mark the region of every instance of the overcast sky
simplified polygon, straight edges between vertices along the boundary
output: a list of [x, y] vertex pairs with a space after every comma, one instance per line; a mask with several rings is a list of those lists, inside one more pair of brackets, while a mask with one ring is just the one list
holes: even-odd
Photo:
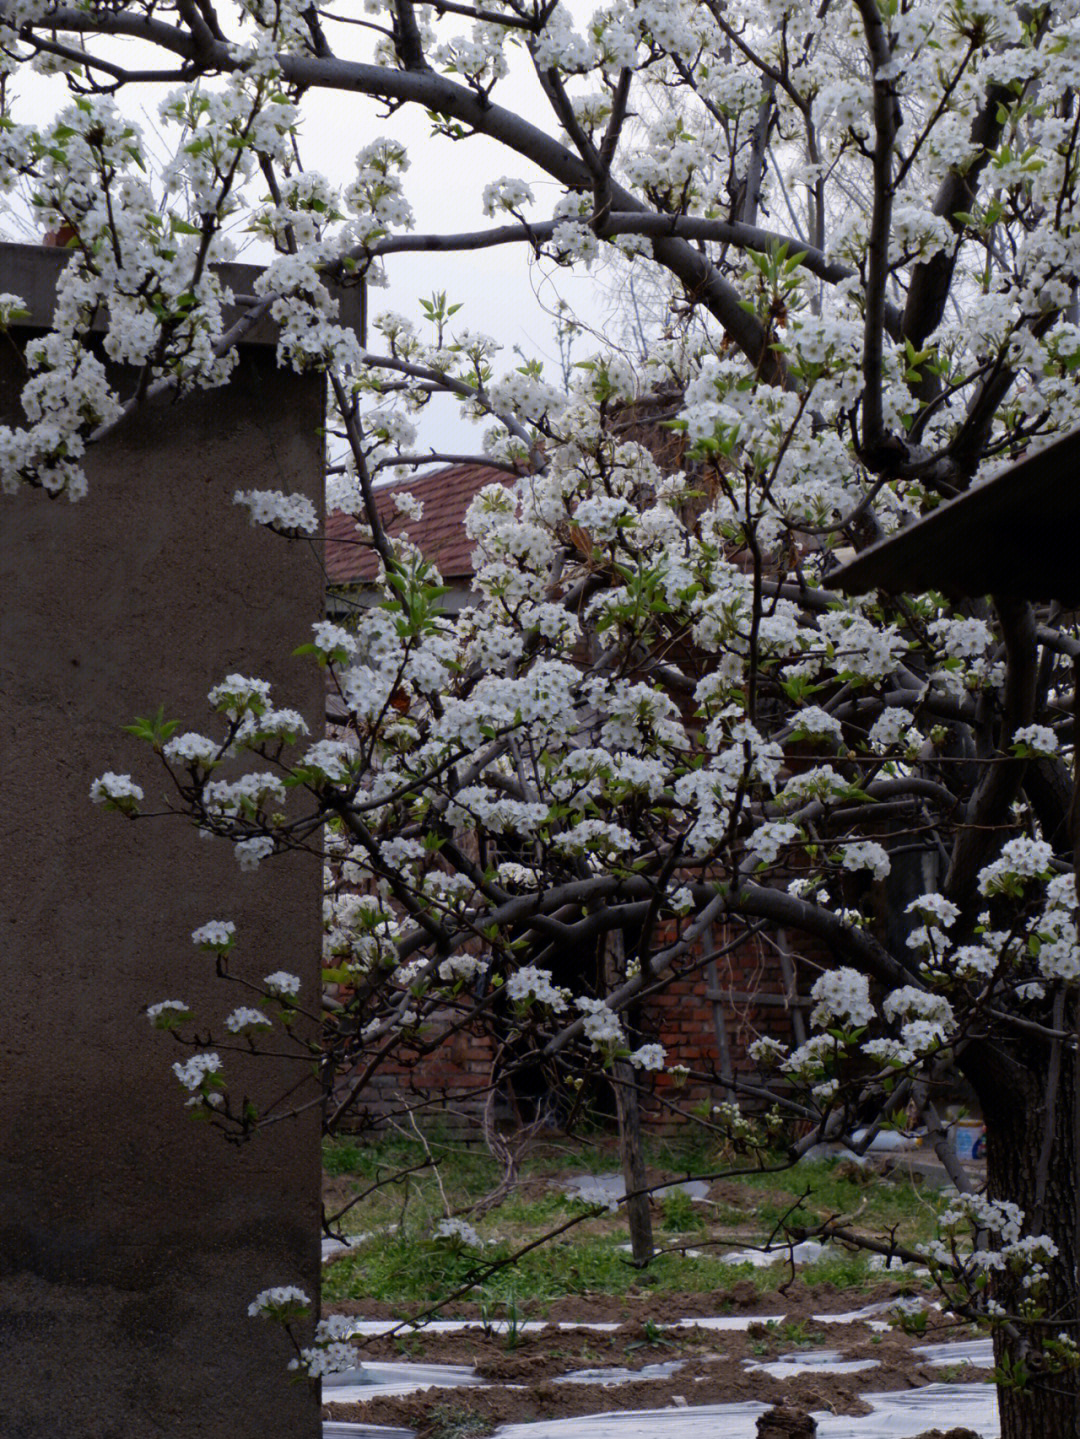
[[[346, 185], [354, 176], [356, 151], [379, 135], [392, 135], [406, 142], [412, 164], [405, 177], [406, 194], [415, 212], [417, 233], [475, 230], [499, 223], [482, 217], [481, 200], [484, 184], [505, 174], [524, 180], [534, 189], [536, 218], [548, 218], [560, 188], [529, 164], [481, 135], [455, 144], [431, 134], [431, 123], [419, 107], [404, 107], [389, 117], [367, 98], [316, 90], [303, 98], [300, 149], [306, 167], [326, 173], [336, 185]], [[559, 371], [551, 312], [561, 296], [587, 325], [602, 328], [609, 303], [589, 274], [555, 266], [552, 262], [530, 263], [530, 248], [523, 243], [472, 254], [408, 254], [389, 256], [386, 262], [389, 288], [370, 292], [370, 313], [391, 309], [423, 324], [418, 299], [441, 289], [463, 306], [454, 321], [492, 336], [505, 348], [496, 359], [496, 373], [521, 363], [512, 347], [544, 360], [551, 380], [558, 382]], [[420, 426], [421, 447], [450, 451], [479, 449], [481, 429], [460, 419], [455, 403], [434, 401]], [[13, 114], [18, 121], [42, 124], [69, 100], [62, 77], [45, 78], [26, 71], [15, 78]], [[547, 127], [550, 110], [521, 51], [511, 47], [511, 75], [495, 93], [503, 104], [512, 96], [526, 115]], [[158, 104], [170, 87], [135, 87], [119, 96], [123, 109], [142, 126], [150, 153], [163, 153], [164, 144], [153, 139]], [[3, 227], [10, 238], [34, 238], [17, 202]], [[257, 264], [268, 256], [267, 246], [238, 234], [244, 259]], [[116, 41], [117, 53], [130, 63], [139, 47]], [[576, 359], [585, 356], [597, 347], [586, 335], [579, 343]]]

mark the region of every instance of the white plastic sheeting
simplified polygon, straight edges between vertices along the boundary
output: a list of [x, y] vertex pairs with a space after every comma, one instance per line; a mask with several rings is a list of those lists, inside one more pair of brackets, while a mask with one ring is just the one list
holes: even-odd
[[979, 1367], [992, 1368], [994, 1364], [992, 1341], [989, 1337], [983, 1337], [954, 1342], [940, 1343], [916, 1347], [913, 1352], [924, 1358], [933, 1366], [946, 1366], [960, 1364], [967, 1364]]
[[343, 1240], [324, 1236], [321, 1241], [321, 1258], [324, 1263], [328, 1260], [347, 1253], [365, 1243], [372, 1236], [365, 1234], [348, 1236]]
[[344, 1422], [326, 1421], [322, 1427], [322, 1439], [415, 1439], [415, 1434], [411, 1429]]
[[785, 1245], [770, 1248], [748, 1248], [728, 1252], [720, 1256], [721, 1262], [732, 1265], [749, 1265], [756, 1268], [762, 1268], [789, 1261], [797, 1264], [812, 1264], [828, 1253], [836, 1252], [828, 1246], [814, 1240], [805, 1240], [791, 1246]]
[[[995, 1391], [991, 1385], [934, 1384], [911, 1390], [863, 1395], [873, 1407], [871, 1414], [856, 1417], [818, 1413], [818, 1439], [911, 1439], [928, 1428], [965, 1426], [990, 1439], [1000, 1434]], [[755, 1401], [737, 1403], [627, 1411], [502, 1426], [495, 1439], [755, 1439], [757, 1418], [769, 1405]], [[427, 1387], [479, 1386], [483, 1383], [467, 1365], [372, 1363], [335, 1381], [324, 1381], [324, 1400], [354, 1403], [381, 1394], [403, 1394]], [[836, 1349], [782, 1355], [776, 1360], [746, 1365], [783, 1379], [810, 1372], [850, 1373], [875, 1367], [875, 1360], [846, 1361]], [[990, 1368], [993, 1361], [988, 1338], [915, 1346], [912, 1356], [933, 1365], [972, 1364]], [[677, 1372], [683, 1361], [673, 1360], [634, 1371], [611, 1368], [575, 1371], [557, 1381], [616, 1385], [630, 1379], [664, 1379]], [[326, 1423], [322, 1439], [414, 1439], [409, 1430], [353, 1423]], [[679, 1324], [720, 1331], [745, 1330], [750, 1324], [780, 1322], [784, 1315], [686, 1317]], [[893, 1300], [845, 1313], [813, 1315], [815, 1322], [841, 1324], [863, 1321], [878, 1329], [889, 1326], [875, 1317], [900, 1306]], [[613, 1323], [579, 1325], [533, 1321], [521, 1327], [531, 1330], [582, 1328], [609, 1331], [619, 1327]], [[482, 1321], [433, 1321], [427, 1329], [445, 1332], [481, 1327]], [[392, 1321], [354, 1321], [353, 1333], [382, 1333], [395, 1326]], [[910, 1301], [905, 1307], [923, 1307]]]
[[[618, 1173], [592, 1174], [583, 1173], [567, 1177], [558, 1186], [573, 1197], [581, 1198], [589, 1202], [612, 1204], [622, 1200], [627, 1193], [623, 1176]], [[700, 1180], [687, 1180], [674, 1182], [652, 1190], [653, 1198], [659, 1198], [678, 1189], [694, 1201], [706, 1200], [710, 1186], [708, 1181]]]
[[[884, 1393], [868, 1393], [861, 1396], [874, 1407], [872, 1414], [858, 1418], [818, 1414], [818, 1439], [910, 1439], [929, 1428], [969, 1427], [987, 1439], [998, 1439], [1000, 1428], [995, 1388], [988, 1384], [961, 1385], [943, 1384], [925, 1386], [919, 1389]], [[530, 1439], [542, 1439], [542, 1435], [534, 1434]], [[660, 1430], [655, 1439], [662, 1439]]]
[[[697, 1327], [708, 1330], [733, 1332], [746, 1330], [752, 1325], [760, 1324], [764, 1325], [781, 1323], [786, 1316], [782, 1313], [777, 1315], [739, 1315], [692, 1317], [679, 1320], [675, 1327]], [[658, 1324], [657, 1329], [672, 1327], [665, 1324]]]
[[778, 1380], [785, 1380], [809, 1373], [849, 1374], [880, 1366], [876, 1359], [845, 1360], [838, 1350], [820, 1350], [781, 1355], [774, 1361], [746, 1361], [745, 1366], [747, 1372], [763, 1372]]
[[[420, 1322], [414, 1325], [402, 1320], [367, 1320], [357, 1319], [350, 1324], [349, 1334], [361, 1336], [379, 1336], [398, 1331], [404, 1333], [414, 1330], [430, 1333], [455, 1333], [473, 1329], [486, 1330], [495, 1334], [505, 1333], [510, 1327], [510, 1321], [493, 1319], [435, 1320]], [[514, 1326], [518, 1332], [534, 1333], [550, 1329], [583, 1329], [600, 1332], [611, 1332], [620, 1327], [618, 1322], [552, 1323], [548, 1321], [520, 1321]]]
[[431, 1387], [452, 1387], [475, 1386], [483, 1383], [471, 1366], [388, 1362], [365, 1362], [362, 1367], [322, 1379], [324, 1402], [347, 1403], [363, 1402], [382, 1395], [403, 1395]]
[[650, 1380], [670, 1378], [685, 1366], [686, 1360], [677, 1359], [643, 1366], [636, 1370], [620, 1367], [609, 1367], [578, 1370], [556, 1377], [553, 1382], [557, 1384], [580, 1383], [607, 1385], [642, 1380]]
[[[856, 1417], [817, 1413], [818, 1439], [911, 1439], [930, 1427], [967, 1426], [988, 1439], [996, 1439], [1000, 1432], [995, 1393], [991, 1385], [930, 1385], [918, 1390], [864, 1395], [874, 1410], [868, 1415]], [[769, 1407], [759, 1401], [678, 1408], [612, 1412], [581, 1417], [501, 1426], [494, 1439], [754, 1439], [757, 1417]], [[323, 1439], [414, 1439], [408, 1430], [358, 1424], [326, 1423], [323, 1427]]]
[[757, 1417], [771, 1406], [755, 1401], [692, 1407], [610, 1412], [575, 1418], [506, 1425], [496, 1431], [496, 1439], [754, 1439]]
[[890, 1315], [897, 1312], [916, 1313], [925, 1309], [936, 1310], [941, 1307], [935, 1302], [929, 1302], [913, 1297], [901, 1297], [896, 1299], [878, 1302], [859, 1309], [840, 1313], [823, 1313], [813, 1315], [813, 1322], [827, 1324], [847, 1324], [855, 1322], [865, 1322], [870, 1329], [880, 1332], [887, 1331], [893, 1327], [889, 1319], [882, 1319], [881, 1315]]
[[[988, 1385], [933, 1385], [912, 1391], [864, 1395], [874, 1412], [858, 1417], [816, 1413], [819, 1439], [910, 1439], [930, 1427], [968, 1426], [988, 1439], [996, 1439], [1000, 1432], [994, 1389]], [[526, 1424], [510, 1424], [497, 1429], [495, 1439], [754, 1439], [757, 1417], [770, 1406], [758, 1402], [619, 1412]]]
[[[360, 1336], [380, 1336], [395, 1331], [407, 1332], [413, 1328], [430, 1333], [449, 1333], [475, 1329], [486, 1329], [493, 1333], [505, 1333], [510, 1323], [504, 1320], [432, 1320], [414, 1326], [399, 1320], [367, 1320], [357, 1319], [350, 1324], [349, 1333]], [[786, 1316], [781, 1313], [773, 1315], [739, 1315], [694, 1317], [681, 1319], [676, 1326], [660, 1323], [656, 1328], [693, 1327], [722, 1331], [744, 1331], [752, 1324], [781, 1323]], [[595, 1332], [613, 1332], [621, 1326], [619, 1321], [595, 1322], [573, 1322], [523, 1321], [515, 1326], [520, 1332], [533, 1333], [551, 1329], [562, 1330], [587, 1330]], [[826, 1322], [831, 1316], [814, 1316], [817, 1321]]]

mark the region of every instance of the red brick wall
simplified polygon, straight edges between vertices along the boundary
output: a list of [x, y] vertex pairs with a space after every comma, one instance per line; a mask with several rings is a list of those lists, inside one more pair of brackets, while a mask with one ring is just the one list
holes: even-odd
[[[485, 1101], [494, 1050], [489, 1038], [461, 1030], [427, 1055], [405, 1049], [397, 1059], [387, 1061], [367, 1084], [354, 1113], [359, 1126], [409, 1123], [409, 1110], [420, 1125], [437, 1122], [461, 1137], [480, 1137], [479, 1122]], [[645, 1121], [660, 1129], [675, 1127], [682, 1121], [678, 1112], [716, 1103], [727, 1097], [720, 1085], [708, 1077], [721, 1072], [707, 968], [701, 964], [701, 950], [684, 971], [671, 977], [663, 990], [645, 999], [635, 1017], [637, 1042], [658, 1041], [666, 1047], [668, 1066], [685, 1065], [695, 1075], [681, 1083], [666, 1072], [653, 1077], [656, 1091], [644, 1108]], [[775, 941], [752, 937], [715, 960], [718, 990], [781, 997], [785, 990]], [[737, 1002], [724, 1005], [725, 1023], [732, 1065], [737, 1073], [754, 1069], [746, 1048], [763, 1033], [789, 1043], [794, 1039], [792, 1011], [783, 1003]], [[512, 1105], [504, 1098], [495, 1109], [498, 1118], [513, 1120]], [[723, 948], [723, 934], [717, 930], [710, 941], [710, 950]], [[674, 936], [660, 933], [655, 940], [660, 948]], [[799, 988], [805, 994], [811, 981], [803, 975]], [[800, 956], [792, 956], [798, 970]]]
[[[646, 1121], [666, 1129], [680, 1122], [679, 1112], [717, 1103], [730, 1096], [712, 1076], [719, 1076], [723, 1070], [713, 1006], [709, 967], [701, 967], [698, 955], [698, 967], [674, 979], [643, 1006], [640, 1023], [642, 1035], [665, 1044], [669, 1071], [656, 1075], [654, 1101], [645, 1107]], [[776, 946], [752, 937], [714, 961], [717, 991], [780, 998], [785, 990]], [[788, 1043], [792, 1038], [792, 1014], [785, 1005], [736, 1000], [723, 1002], [723, 1019], [731, 1067], [736, 1074], [752, 1072], [755, 1067], [747, 1052], [749, 1045], [764, 1033]], [[673, 1076], [670, 1069], [682, 1065], [692, 1072], [688, 1078]], [[715, 933], [709, 947], [714, 951], [723, 947], [723, 934]]]

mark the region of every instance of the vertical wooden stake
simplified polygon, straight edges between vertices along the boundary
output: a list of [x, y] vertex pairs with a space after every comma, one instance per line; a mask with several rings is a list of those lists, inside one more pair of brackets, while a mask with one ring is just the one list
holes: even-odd
[[[648, 1180], [643, 1149], [637, 1077], [633, 1066], [625, 1060], [616, 1060], [612, 1065], [611, 1078], [617, 1113], [620, 1160], [627, 1197], [626, 1208], [633, 1263], [643, 1266], [651, 1260], [654, 1249], [649, 1195], [641, 1192], [647, 1188]], [[623, 935], [616, 930], [608, 938], [605, 957], [605, 979], [610, 989], [625, 978], [624, 946]]]

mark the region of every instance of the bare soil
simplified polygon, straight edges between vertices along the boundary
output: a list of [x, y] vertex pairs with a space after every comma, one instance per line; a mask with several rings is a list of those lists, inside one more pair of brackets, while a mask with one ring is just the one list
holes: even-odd
[[[646, 1409], [752, 1400], [857, 1416], [869, 1412], [861, 1392], [912, 1388], [945, 1381], [986, 1383], [989, 1371], [969, 1367], [933, 1368], [912, 1352], [914, 1346], [967, 1336], [955, 1323], [932, 1314], [925, 1333], [912, 1337], [898, 1329], [876, 1333], [865, 1323], [832, 1325], [813, 1322], [814, 1313], [842, 1312], [898, 1297], [902, 1291], [887, 1283], [871, 1293], [844, 1294], [827, 1287], [806, 1286], [798, 1279], [781, 1291], [763, 1292], [747, 1280], [724, 1293], [573, 1297], [559, 1300], [522, 1317], [576, 1325], [607, 1321], [620, 1326], [612, 1332], [554, 1328], [512, 1336], [473, 1329], [458, 1333], [411, 1332], [356, 1340], [358, 1362], [382, 1360], [474, 1365], [486, 1384], [483, 1388], [428, 1389], [405, 1397], [375, 1397], [361, 1404], [326, 1403], [324, 1418], [410, 1427], [422, 1438], [438, 1435], [451, 1419], [459, 1426], [471, 1418], [468, 1435], [482, 1435], [505, 1423], [577, 1416], [619, 1409]], [[807, 1373], [784, 1381], [744, 1367], [744, 1360], [764, 1362], [792, 1354], [811, 1356], [820, 1349], [838, 1350], [844, 1359], [875, 1359], [876, 1368], [849, 1375]], [[619, 1367], [635, 1370], [672, 1360], [684, 1361], [678, 1372], [666, 1379], [629, 1379], [615, 1384], [553, 1382], [574, 1370]], [[657, 1330], [686, 1316], [733, 1312], [785, 1317], [782, 1325], [752, 1324], [747, 1332], [723, 1332], [695, 1327]], [[384, 1306], [343, 1303], [328, 1311], [372, 1318], [393, 1317]], [[481, 1317], [476, 1305], [457, 1305], [456, 1317]]]

